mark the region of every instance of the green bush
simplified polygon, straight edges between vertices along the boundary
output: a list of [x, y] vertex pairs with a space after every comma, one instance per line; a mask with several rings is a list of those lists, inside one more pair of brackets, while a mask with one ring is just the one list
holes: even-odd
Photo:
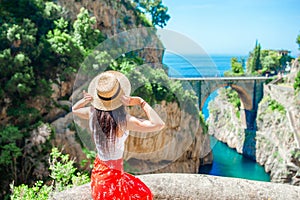
[[296, 93], [300, 91], [300, 72], [299, 70], [295, 79], [294, 86], [293, 84], [294, 88], [294, 89]]
[[11, 186], [12, 191], [11, 200], [34, 200], [32, 199], [41, 200], [48, 200], [53, 187], [51, 185], [49, 186], [43, 184], [43, 181], [37, 181], [32, 188], [27, 185], [23, 184], [17, 187], [13, 186], [13, 183]]
[[87, 159], [83, 159], [80, 164], [83, 168], [89, 161], [90, 163], [89, 167], [91, 171], [93, 168], [93, 164], [97, 154], [95, 151], [92, 151], [85, 148], [82, 149], [82, 150], [85, 155], [86, 155]]
[[205, 118], [202, 112], [200, 110], [199, 115], [199, 117], [201, 126], [203, 129], [203, 134], [207, 134], [208, 132], [208, 125], [205, 120]]
[[226, 96], [228, 100], [233, 106], [239, 110], [241, 105], [240, 97], [239, 96], [237, 92], [231, 88], [229, 87], [230, 88], [226, 88], [225, 91]]
[[237, 118], [240, 118], [240, 112], [241, 102], [240, 98], [238, 94], [235, 90], [230, 87], [226, 88], [223, 89], [225, 90], [221, 90], [221, 95], [224, 94], [229, 103], [231, 103], [234, 107], [235, 109], [236, 107], [235, 113]]
[[232, 57], [231, 60], [231, 70], [229, 71], [224, 72], [224, 76], [244, 76], [244, 70], [243, 68], [244, 60], [242, 57], [239, 61], [238, 58], [234, 57]]
[[[51, 85], [55, 82], [60, 88], [63, 81], [67, 82], [73, 80], [75, 73], [84, 59], [104, 38], [100, 31], [95, 29], [96, 20], [90, 14], [86, 9], [82, 8], [78, 14], [76, 20], [72, 21], [66, 14], [64, 9], [54, 2], [41, 0], [12, 0], [8, 1], [1, 1], [0, 8], [0, 70], [1, 74], [0, 85], [0, 111], [6, 119], [0, 121], [0, 148], [1, 158], [0, 171], [1, 175], [0, 184], [0, 200], [8, 193], [9, 184], [13, 179], [15, 184], [25, 183], [29, 184], [36, 179], [35, 171], [38, 163], [43, 163], [47, 169], [45, 158], [49, 153], [49, 146], [30, 146], [30, 152], [33, 148], [33, 153], [27, 153], [28, 142], [31, 136], [32, 128], [40, 121], [48, 120], [47, 116], [51, 109], [57, 105], [51, 97], [53, 92]], [[43, 100], [49, 101], [45, 109], [37, 109], [34, 104], [36, 102], [43, 102]], [[10, 141], [8, 141], [5, 135], [10, 130]], [[61, 99], [69, 99], [68, 94], [64, 97], [58, 97]], [[16, 131], [11, 131], [13, 126]]]
[[23, 184], [19, 186], [15, 186], [13, 182], [10, 186], [12, 191], [11, 200], [33, 200], [31, 199], [40, 200], [46, 200], [50, 198], [53, 192], [57, 192], [76, 186], [84, 184], [90, 182], [90, 179], [88, 175], [83, 173], [78, 172], [74, 165], [74, 161], [69, 159], [69, 155], [65, 155], [60, 152], [57, 148], [53, 148], [51, 153], [49, 163], [50, 161], [50, 176], [52, 179], [50, 180], [51, 184], [46, 184], [42, 181], [37, 181], [31, 188], [27, 185]]
[[270, 110], [274, 111], [276, 110], [281, 113], [284, 114], [286, 113], [286, 111], [283, 105], [282, 105], [275, 100], [271, 99], [269, 102], [268, 107]]
[[[17, 179], [18, 173], [18, 160], [22, 155], [22, 150], [18, 144], [21, 140], [23, 136], [19, 129], [18, 128], [14, 126], [9, 125], [0, 129], [0, 179], [2, 180], [6, 180], [6, 182], [5, 183], [9, 184], [9, 181], [13, 180], [12, 179], [12, 178]], [[5, 191], [7, 189], [5, 184], [2, 185], [0, 185], [0, 190]]]

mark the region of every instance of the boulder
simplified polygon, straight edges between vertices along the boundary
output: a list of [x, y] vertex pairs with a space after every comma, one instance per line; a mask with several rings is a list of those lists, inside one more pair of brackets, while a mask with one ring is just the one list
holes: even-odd
[[[168, 173], [164, 174], [155, 174], [138, 176], [151, 190], [153, 192], [155, 200], [198, 200], [203, 199], [207, 200], [228, 199], [270, 199], [274, 200], [279, 199], [291, 200], [300, 199], [300, 187], [283, 184], [266, 182], [254, 181], [242, 179], [196, 174], [177, 174]], [[53, 195], [52, 200], [91, 200], [90, 184], [85, 184]]]

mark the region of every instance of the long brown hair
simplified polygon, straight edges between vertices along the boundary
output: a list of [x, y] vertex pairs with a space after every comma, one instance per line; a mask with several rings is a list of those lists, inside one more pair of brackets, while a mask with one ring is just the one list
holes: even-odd
[[118, 133], [123, 130], [126, 126], [126, 112], [124, 106], [122, 106], [112, 111], [105, 111], [94, 108], [93, 108], [95, 113], [94, 113], [92, 121], [93, 125], [93, 127], [95, 130], [94, 135], [95, 133], [95, 137], [98, 137], [98, 141], [100, 142], [101, 148], [103, 148], [104, 152], [108, 152], [109, 147], [108, 149], [109, 142], [113, 142], [113, 144], [115, 144], [116, 138]]

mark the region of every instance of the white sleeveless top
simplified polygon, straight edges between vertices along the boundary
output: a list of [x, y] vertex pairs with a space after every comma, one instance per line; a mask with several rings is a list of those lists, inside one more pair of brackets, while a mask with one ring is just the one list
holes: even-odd
[[90, 117], [89, 121], [89, 125], [93, 135], [95, 144], [97, 150], [97, 154], [98, 154], [100, 160], [104, 161], [113, 160], [117, 160], [122, 158], [123, 157], [125, 142], [129, 134], [129, 132], [128, 130], [124, 132], [124, 134], [120, 137], [116, 137], [114, 143], [112, 140], [108, 140], [107, 145], [108, 143], [108, 147], [109, 147], [107, 152], [104, 151], [104, 147], [101, 146], [100, 138], [98, 136], [97, 138], [96, 129], [93, 128], [92, 119], [92, 117]]

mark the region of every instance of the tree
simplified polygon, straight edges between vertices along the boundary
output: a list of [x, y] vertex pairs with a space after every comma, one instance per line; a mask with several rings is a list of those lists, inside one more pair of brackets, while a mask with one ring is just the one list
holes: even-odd
[[244, 74], [244, 72], [242, 62], [239, 62], [237, 58], [233, 57], [235, 58], [231, 58], [231, 67], [232, 71], [234, 74], [238, 74], [240, 75]]
[[170, 18], [170, 15], [166, 12], [168, 12], [168, 8], [162, 4], [162, 0], [136, 0], [133, 2], [137, 3], [139, 8], [145, 13], [149, 13], [151, 16], [152, 25], [154, 26], [158, 26], [162, 28], [165, 26], [166, 26], [167, 22]]
[[252, 66], [251, 73], [253, 73], [258, 70], [261, 69], [261, 65], [260, 56], [261, 46], [258, 42], [257, 40], [256, 42], [254, 52], [252, 63]]
[[247, 63], [247, 72], [251, 74], [255, 73], [256, 72], [261, 69], [261, 46], [256, 39], [256, 42], [254, 50], [251, 52], [250, 53]]
[[243, 76], [244, 74], [244, 70], [243, 66], [244, 64], [244, 60], [245, 59], [241, 58], [240, 62], [237, 57], [232, 57], [231, 60], [231, 69], [230, 71], [226, 71], [224, 74], [224, 76]]
[[263, 70], [263, 72], [268, 71], [272, 71], [276, 74], [279, 71], [280, 67], [280, 58], [282, 57], [277, 55], [279, 54], [275, 51], [265, 50], [267, 54], [263, 57], [262, 55], [262, 60], [261, 62]]
[[[81, 8], [80, 12], [77, 16], [77, 20], [73, 23], [74, 33], [74, 37], [79, 46], [83, 46], [85, 50], [89, 50], [94, 49], [95, 46], [99, 44], [99, 41], [103, 41], [104, 37], [99, 30], [93, 28], [96, 23], [96, 19], [95, 17], [91, 17], [87, 9]], [[90, 52], [85, 52], [88, 53]]]
[[[29, 155], [26, 151], [31, 132], [42, 121], [44, 121], [43, 116], [50, 109], [57, 105], [51, 97], [52, 92], [51, 85], [54, 81], [59, 84], [62, 81], [68, 81], [72, 79], [84, 58], [97, 44], [105, 39], [99, 31], [94, 29], [95, 19], [89, 15], [86, 9], [81, 9], [77, 19], [74, 23], [66, 18], [62, 8], [58, 5], [52, 2], [41, 0], [11, 0], [9, 1], [1, 1], [0, 9], [0, 106], [1, 115], [0, 125], [0, 151], [1, 155], [0, 164], [0, 172], [1, 176], [0, 183], [1, 191], [8, 191], [8, 185], [13, 179], [15, 184], [26, 183], [30, 184], [33, 179], [36, 178], [33, 172], [35, 167], [34, 163], [41, 158], [36, 155]], [[48, 107], [42, 112], [35, 108], [32, 102], [36, 99], [42, 97]], [[43, 153], [49, 152], [49, 147], [43, 146]], [[30, 162], [30, 168], [25, 168], [24, 161]], [[0, 200], [5, 193], [0, 192]]]
[[299, 70], [295, 79], [294, 83], [293, 87], [294, 85], [294, 89], [297, 93], [298, 92], [300, 91], [300, 72]]

